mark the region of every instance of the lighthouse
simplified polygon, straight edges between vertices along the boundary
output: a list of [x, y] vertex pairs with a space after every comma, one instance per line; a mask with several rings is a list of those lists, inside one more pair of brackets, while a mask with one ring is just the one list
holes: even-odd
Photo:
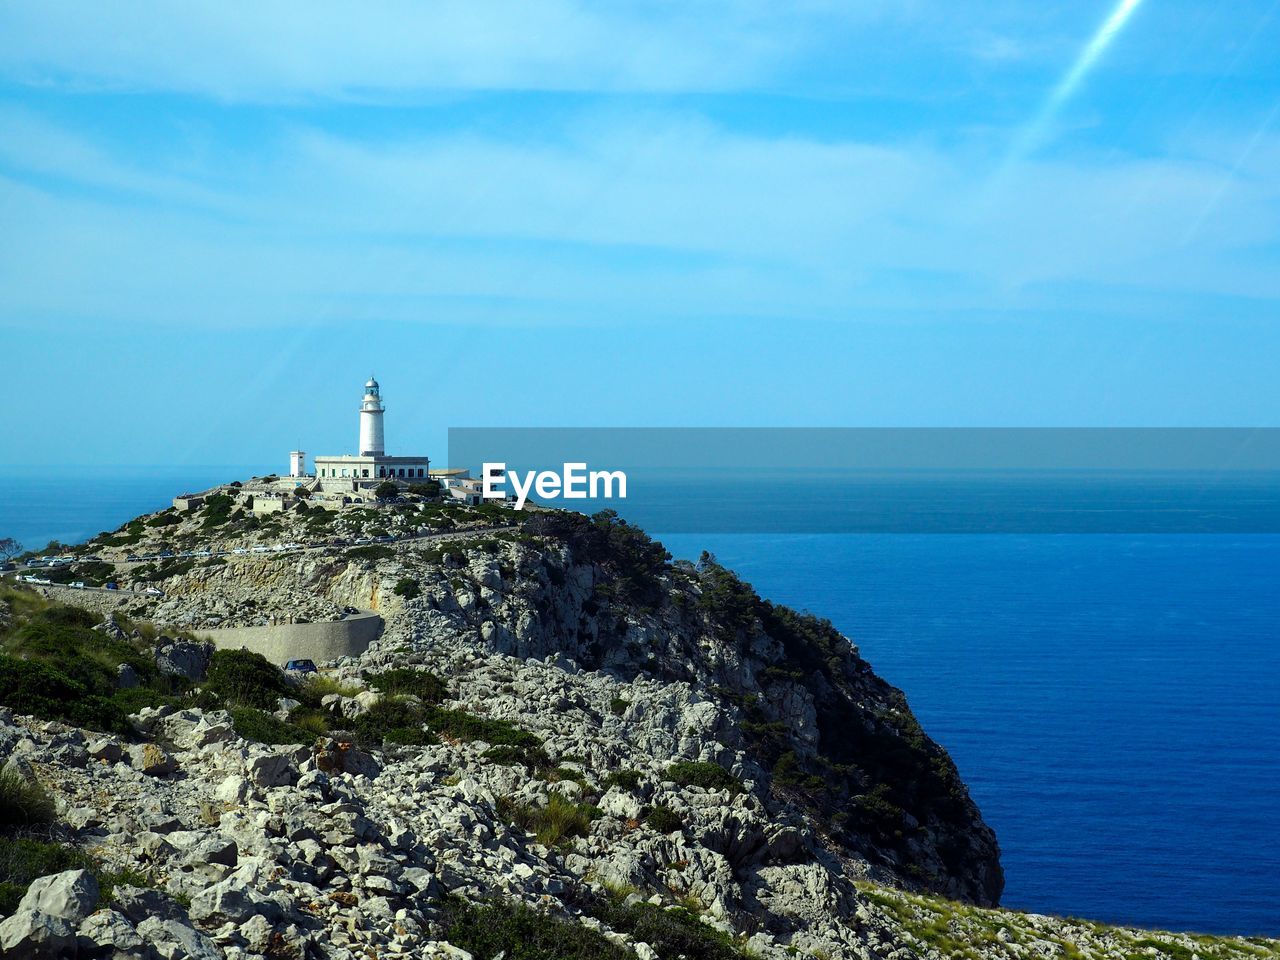
[[379, 383], [371, 376], [365, 385], [363, 401], [360, 410], [359, 456], [381, 456], [385, 453], [383, 421], [384, 408], [380, 395]]
[[358, 453], [315, 457], [315, 476], [320, 482], [320, 489], [326, 493], [361, 494], [367, 486], [370, 490], [385, 480], [406, 481], [427, 480], [430, 475], [430, 460], [425, 456], [389, 456], [385, 454], [383, 416], [385, 410], [378, 382], [371, 376], [364, 386], [364, 393], [359, 412], [360, 422]]

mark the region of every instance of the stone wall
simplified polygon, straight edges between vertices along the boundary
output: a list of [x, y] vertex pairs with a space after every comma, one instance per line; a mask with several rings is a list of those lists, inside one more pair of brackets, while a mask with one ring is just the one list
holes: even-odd
[[367, 613], [331, 622], [194, 630], [195, 637], [208, 640], [220, 649], [246, 649], [260, 654], [280, 666], [293, 659], [309, 659], [319, 662], [363, 653], [382, 631], [383, 619], [376, 614]]

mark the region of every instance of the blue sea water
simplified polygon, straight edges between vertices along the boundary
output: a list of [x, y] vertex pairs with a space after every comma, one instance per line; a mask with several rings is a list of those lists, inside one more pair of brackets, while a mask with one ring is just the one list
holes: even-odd
[[[1127, 533], [1064, 534], [794, 533], [663, 533], [662, 514], [637, 517], [677, 555], [694, 559], [707, 548], [771, 599], [826, 616], [854, 640], [879, 673], [903, 689], [928, 732], [948, 749], [1001, 843], [1007, 882], [1004, 903], [1010, 907], [1166, 928], [1280, 935], [1280, 589], [1280, 535]], [[40, 546], [51, 539], [73, 542], [165, 504], [174, 493], [249, 474], [249, 468], [210, 467], [135, 472], [57, 471], [33, 480], [11, 477], [0, 480], [0, 533]], [[829, 497], [812, 497], [813, 510], [828, 509]], [[733, 496], [720, 485], [709, 497]]]

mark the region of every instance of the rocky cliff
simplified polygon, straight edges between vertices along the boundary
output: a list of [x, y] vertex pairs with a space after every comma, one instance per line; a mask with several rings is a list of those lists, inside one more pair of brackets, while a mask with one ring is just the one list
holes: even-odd
[[[161, 598], [130, 595], [107, 623], [14, 591], [6, 596], [0, 694], [0, 750], [12, 788], [48, 792], [56, 806], [53, 849], [37, 883], [11, 866], [9, 903], [0, 876], [0, 950], [6, 956], [411, 957], [861, 957], [1196, 956], [1275, 956], [1275, 944], [1131, 932], [995, 910], [1002, 884], [997, 845], [944, 751], [920, 729], [901, 692], [886, 684], [829, 623], [770, 604], [716, 562], [673, 563], [659, 544], [613, 516], [474, 514], [423, 505], [365, 519], [408, 536], [447, 528], [450, 537], [171, 565]], [[348, 605], [376, 609], [387, 619], [383, 636], [364, 656], [330, 664], [323, 680], [289, 680], [267, 665], [183, 641], [176, 628], [322, 615]], [[146, 526], [189, 543], [214, 542], [200, 516]], [[121, 532], [93, 544], [124, 585], [137, 568], [111, 552]], [[255, 543], [262, 529], [220, 520], [214, 531], [223, 543]], [[303, 512], [268, 532], [302, 538], [321, 522]], [[0, 843], [0, 873], [21, 841], [19, 822]], [[62, 661], [75, 655], [98, 665], [78, 672]]]

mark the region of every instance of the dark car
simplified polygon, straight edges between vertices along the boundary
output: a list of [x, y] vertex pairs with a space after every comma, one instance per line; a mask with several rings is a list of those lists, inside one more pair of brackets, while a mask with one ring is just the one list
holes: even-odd
[[305, 674], [318, 672], [316, 666], [312, 660], [308, 659], [289, 660], [284, 667], [286, 672]]
[[114, 582], [108, 582], [103, 586], [108, 590], [118, 590], [118, 584]]
[[359, 609], [352, 606], [344, 606], [341, 610], [342, 614], [348, 616], [353, 615], [357, 615], [360, 613]]

